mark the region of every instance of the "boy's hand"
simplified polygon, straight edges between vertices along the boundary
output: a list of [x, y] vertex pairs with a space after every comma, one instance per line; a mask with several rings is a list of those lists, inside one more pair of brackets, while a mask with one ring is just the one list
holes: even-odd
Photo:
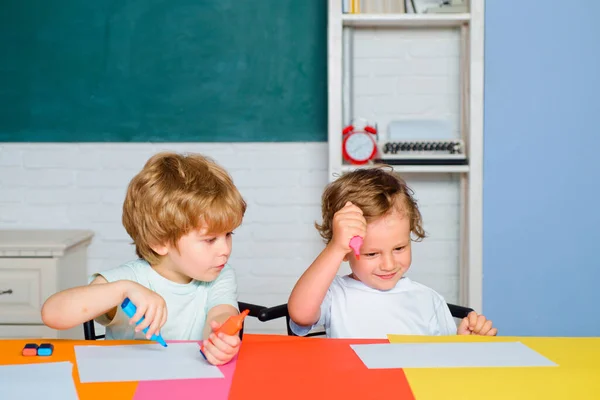
[[135, 332], [140, 332], [148, 326], [150, 326], [146, 334], [146, 338], [150, 339], [152, 335], [158, 333], [167, 320], [167, 310], [165, 300], [157, 293], [135, 282], [131, 282], [132, 284], [127, 286], [126, 295], [135, 305], [137, 309], [135, 314], [130, 320], [131, 325], [135, 324], [144, 316], [144, 321], [135, 327]]
[[457, 333], [459, 335], [472, 335], [493, 336], [497, 336], [497, 328], [492, 328], [492, 321], [486, 319], [486, 317], [482, 315], [478, 315], [476, 312], [472, 311], [461, 322], [458, 328]]
[[332, 226], [333, 230], [333, 236], [330, 245], [346, 254], [352, 251], [349, 245], [351, 239], [355, 236], [361, 236], [363, 239], [366, 235], [367, 223], [360, 208], [348, 201], [345, 206], [334, 214]]
[[214, 365], [222, 365], [228, 363], [239, 351], [241, 341], [238, 334], [231, 336], [223, 333], [215, 334], [215, 331], [222, 325], [214, 321], [211, 321], [211, 327], [213, 331], [210, 335], [208, 340], [204, 340], [204, 354], [209, 362]]

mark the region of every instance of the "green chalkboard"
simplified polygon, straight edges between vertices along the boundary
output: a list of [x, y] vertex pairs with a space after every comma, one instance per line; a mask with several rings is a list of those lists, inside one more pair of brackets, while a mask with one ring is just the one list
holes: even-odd
[[325, 141], [327, 120], [326, 27], [327, 2], [322, 0], [2, 0], [0, 7], [0, 142], [228, 142]]

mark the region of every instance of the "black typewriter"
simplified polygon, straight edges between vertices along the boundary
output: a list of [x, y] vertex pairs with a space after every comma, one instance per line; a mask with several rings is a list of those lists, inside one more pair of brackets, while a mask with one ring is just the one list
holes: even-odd
[[378, 141], [378, 155], [374, 161], [391, 165], [467, 165], [467, 160], [464, 141], [459, 139], [450, 139], [446, 140], [410, 140]]

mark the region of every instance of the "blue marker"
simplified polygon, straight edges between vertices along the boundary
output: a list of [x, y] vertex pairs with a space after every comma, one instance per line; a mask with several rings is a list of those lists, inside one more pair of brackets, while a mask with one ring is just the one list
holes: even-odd
[[[136, 312], [136, 307], [127, 297], [121, 305], [123, 310], [129, 318], [132, 318]], [[153, 335], [149, 340], [154, 340], [161, 344], [163, 347], [167, 347], [167, 344], [159, 333]], [[144, 320], [144, 316], [135, 324], [138, 325]], [[149, 328], [150, 327], [147, 327], [141, 331], [146, 334]]]

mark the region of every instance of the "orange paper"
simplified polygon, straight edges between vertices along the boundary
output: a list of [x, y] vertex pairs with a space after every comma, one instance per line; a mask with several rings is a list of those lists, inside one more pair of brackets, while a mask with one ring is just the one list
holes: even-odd
[[[96, 383], [80, 383], [77, 367], [74, 346], [79, 345], [109, 345], [132, 344], [146, 344], [149, 342], [133, 341], [94, 341], [50, 340], [46, 339], [42, 340], [26, 339], [28, 340], [4, 340], [0, 341], [2, 351], [0, 351], [0, 365], [23, 364], [51, 362], [69, 361], [73, 363], [73, 377], [77, 392], [80, 399], [91, 400], [131, 400], [138, 384], [137, 382], [118, 382]], [[33, 342], [41, 343], [42, 341], [46, 343], [52, 343], [54, 347], [53, 355], [46, 357], [25, 357], [20, 354], [26, 343]]]
[[270, 340], [252, 335], [246, 335], [240, 351], [229, 398], [235, 400], [269, 399], [304, 400], [312, 398], [351, 399], [414, 399], [411, 390], [402, 370], [398, 369], [388, 370], [368, 370], [351, 348], [349, 344], [366, 343], [387, 343], [387, 340], [358, 340], [310, 338], [276, 339]]

